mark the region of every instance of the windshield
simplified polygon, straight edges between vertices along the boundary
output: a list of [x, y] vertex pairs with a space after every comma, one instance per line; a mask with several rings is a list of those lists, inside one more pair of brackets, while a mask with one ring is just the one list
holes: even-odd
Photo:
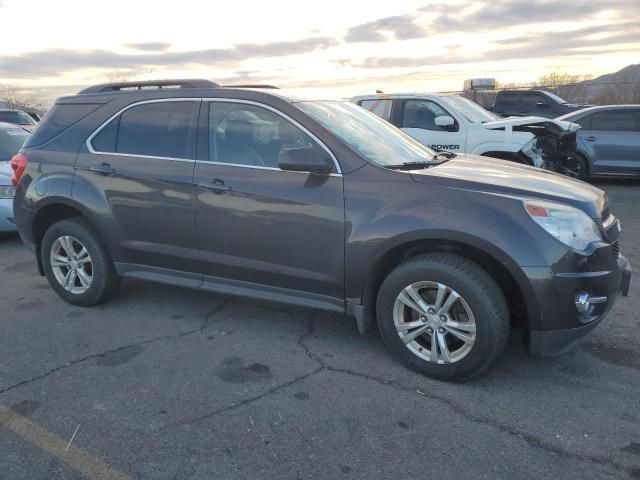
[[392, 125], [361, 107], [350, 102], [336, 101], [306, 101], [295, 103], [299, 108], [316, 120], [358, 153], [371, 162], [381, 166], [394, 165], [412, 162], [430, 162], [436, 153]]
[[468, 121], [472, 123], [483, 123], [497, 121], [501, 120], [502, 118], [495, 114], [487, 110], [478, 104], [466, 98], [456, 95], [443, 96], [444, 101], [450, 105], [451, 105], [452, 109], [459, 113]]
[[29, 134], [28, 132], [21, 128], [16, 127], [10, 128], [0, 128], [0, 161], [4, 161], [8, 160], [19, 151]]
[[0, 122], [4, 122], [11, 123], [19, 125], [34, 125], [37, 123], [29, 115], [21, 111], [0, 111]]

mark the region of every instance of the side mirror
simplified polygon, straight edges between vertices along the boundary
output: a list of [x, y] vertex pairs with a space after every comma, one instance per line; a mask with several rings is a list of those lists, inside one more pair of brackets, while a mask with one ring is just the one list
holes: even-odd
[[282, 170], [315, 173], [329, 173], [333, 168], [333, 164], [328, 154], [321, 149], [310, 147], [304, 147], [285, 150], [282, 150], [279, 155], [278, 167]]
[[439, 116], [434, 118], [435, 125], [444, 129], [449, 129], [455, 126], [455, 119], [450, 116]]

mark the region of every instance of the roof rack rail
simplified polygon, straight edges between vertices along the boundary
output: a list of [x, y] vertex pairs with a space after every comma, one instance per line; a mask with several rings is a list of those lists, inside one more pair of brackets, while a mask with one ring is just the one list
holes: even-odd
[[230, 85], [224, 85], [221, 87], [226, 88], [245, 88], [266, 89], [279, 89], [279, 87], [271, 85], [265, 84], [234, 84]]
[[180, 79], [178, 80], [163, 80], [141, 81], [122, 82], [101, 84], [89, 87], [79, 92], [79, 94], [100, 93], [115, 92], [125, 90], [140, 90], [155, 87], [159, 89], [167, 88], [216, 88], [221, 87], [217, 83], [203, 79]]

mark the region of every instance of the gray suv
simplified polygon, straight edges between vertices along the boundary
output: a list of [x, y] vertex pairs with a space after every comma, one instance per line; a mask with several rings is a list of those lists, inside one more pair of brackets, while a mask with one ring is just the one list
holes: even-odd
[[265, 89], [226, 88], [201, 80], [100, 85], [59, 100], [12, 161], [16, 222], [23, 241], [34, 251], [38, 269], [61, 298], [75, 305], [90, 306], [109, 299], [125, 276], [229, 294], [248, 296], [354, 315], [362, 333], [376, 325], [390, 349], [409, 366], [431, 377], [462, 381], [482, 372], [500, 356], [512, 325], [525, 328], [530, 351], [537, 356], [561, 352], [603, 320], [620, 293], [627, 295], [631, 275], [629, 264], [620, 253], [620, 222], [610, 210], [604, 192], [587, 184], [529, 167], [474, 156], [437, 153], [357, 105], [342, 101], [308, 101]]

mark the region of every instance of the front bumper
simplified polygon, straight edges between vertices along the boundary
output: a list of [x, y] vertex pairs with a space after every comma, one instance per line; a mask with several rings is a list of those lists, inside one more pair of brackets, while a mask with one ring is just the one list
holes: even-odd
[[[544, 287], [543, 291], [548, 294], [539, 299], [546, 303], [544, 326], [552, 328], [546, 329], [533, 329], [528, 332], [528, 347], [531, 355], [541, 357], [561, 354], [570, 349], [576, 341], [595, 328], [606, 316], [619, 295], [628, 296], [631, 278], [631, 266], [625, 257], [620, 255], [616, 262], [616, 268], [606, 271], [597, 271], [567, 274], [555, 274]], [[581, 315], [576, 308], [574, 299], [577, 292], [585, 292], [607, 300], [594, 306], [593, 312], [589, 315]], [[562, 297], [565, 301], [560, 304], [553, 304], [549, 296]], [[567, 299], [571, 300], [574, 304], [572, 309], [568, 304]], [[563, 313], [561, 315], [553, 314], [552, 309]]]
[[13, 206], [13, 199], [2, 198], [0, 201], [0, 232], [15, 232], [17, 229], [15, 222]]

